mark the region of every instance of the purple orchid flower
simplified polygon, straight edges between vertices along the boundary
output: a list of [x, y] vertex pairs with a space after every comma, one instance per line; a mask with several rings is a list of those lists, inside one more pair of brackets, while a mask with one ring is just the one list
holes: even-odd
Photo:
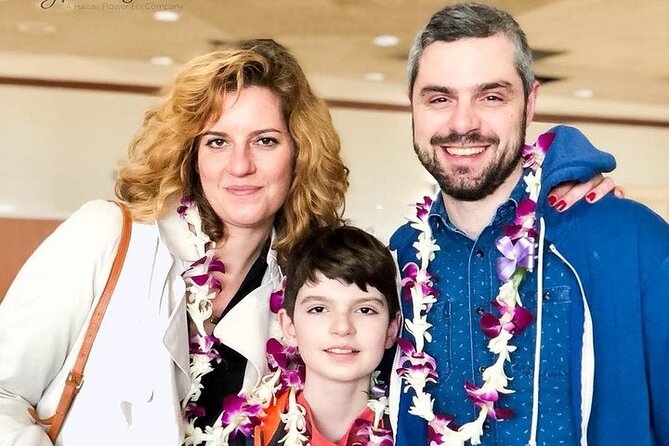
[[511, 240], [515, 240], [524, 237], [528, 238], [532, 241], [537, 238], [537, 233], [534, 225], [531, 227], [524, 226], [524, 222], [536, 212], [537, 203], [528, 198], [524, 198], [519, 204], [516, 210], [516, 216], [512, 224], [505, 225], [504, 228], [505, 233]]
[[533, 265], [534, 253], [534, 244], [530, 241], [524, 238], [519, 239], [514, 243], [509, 237], [505, 236], [497, 240], [496, 245], [497, 249], [504, 255], [498, 258], [496, 264], [496, 269], [498, 276], [502, 282], [508, 282], [518, 267], [522, 267], [530, 271]]
[[394, 445], [392, 432], [390, 429], [382, 427], [374, 428], [372, 424], [369, 420], [359, 419], [355, 419], [352, 430], [355, 434], [355, 437], [351, 443], [351, 446], [390, 446]]
[[190, 338], [189, 350], [191, 354], [195, 354], [206, 355], [210, 360], [214, 360], [219, 364], [223, 358], [215, 347], [221, 343], [219, 339], [213, 335], [205, 336], [196, 335]]
[[181, 218], [185, 218], [186, 213], [192, 203], [192, 197], [182, 197], [180, 201], [180, 205], [177, 208], [177, 212], [180, 217]]
[[436, 281], [432, 275], [425, 270], [419, 278], [420, 271], [421, 273], [419, 266], [413, 262], [409, 262], [404, 266], [402, 270], [404, 277], [401, 282], [402, 294], [405, 299], [409, 301], [412, 299], [411, 294], [411, 290], [418, 282], [420, 285], [424, 296], [428, 296], [430, 295], [437, 298], [439, 294], [433, 287], [434, 282]]
[[281, 285], [280, 289], [275, 291], [270, 294], [270, 309], [275, 315], [280, 310], [283, 303], [284, 297], [285, 283], [286, 279], [284, 275]]
[[261, 421], [262, 407], [260, 404], [248, 404], [244, 395], [231, 395], [224, 398], [223, 403], [223, 410], [221, 418], [223, 425], [234, 425], [235, 427], [231, 434], [231, 438], [235, 438], [239, 432], [246, 437], [252, 436], [251, 435], [255, 426], [259, 425]]
[[266, 348], [268, 364], [271, 371], [281, 369], [281, 380], [282, 388], [289, 387], [294, 387], [301, 388], [305, 379], [305, 366], [296, 348], [290, 346], [286, 346], [276, 339], [271, 338], [267, 341]]
[[193, 402], [187, 403], [187, 405], [182, 414], [185, 419], [189, 420], [196, 417], [201, 417], [205, 415], [205, 408]]
[[423, 196], [423, 202], [416, 203], [416, 215], [419, 220], [423, 220], [428, 214], [433, 202], [429, 196]]
[[454, 431], [458, 431], [459, 426], [453, 423], [454, 417], [450, 415], [440, 414], [435, 414], [435, 416], [428, 424], [428, 440], [429, 444], [433, 444], [434, 441], [437, 444], [444, 444], [445, 440], [444, 436], [439, 432], [448, 429]]
[[[491, 338], [497, 337], [503, 329], [508, 332], [515, 335], [521, 333], [533, 320], [533, 316], [531, 312], [523, 307], [517, 305], [513, 310], [513, 315], [511, 321], [503, 325], [500, 320], [491, 313], [484, 313], [480, 319], [479, 324], [481, 329], [485, 335]], [[501, 313], [505, 313], [508, 309], [499, 304], [497, 301], [493, 301], [492, 305], [496, 307]]]
[[522, 154], [524, 161], [523, 167], [529, 167], [536, 163], [541, 165], [546, 154], [555, 137], [555, 133], [545, 133], [540, 135], [534, 145], [525, 144], [523, 148], [523, 154]]

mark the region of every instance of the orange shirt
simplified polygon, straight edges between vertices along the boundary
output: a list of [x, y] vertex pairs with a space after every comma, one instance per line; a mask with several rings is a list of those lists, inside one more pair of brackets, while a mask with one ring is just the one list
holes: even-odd
[[[266, 410], [267, 415], [263, 417], [262, 424], [254, 429], [254, 446], [267, 446], [272, 444], [272, 440], [277, 441], [283, 437], [283, 432], [277, 434], [277, 430], [283, 429], [280, 419], [280, 414], [285, 411], [288, 401], [289, 392], [287, 391], [278, 396], [276, 404]], [[348, 432], [335, 442], [330, 441], [319, 432], [314, 423], [311, 408], [301, 392], [297, 398], [297, 402], [306, 409], [306, 422], [310, 446], [349, 446], [356, 438], [356, 432], [353, 432], [353, 425], [349, 428]], [[360, 419], [373, 422], [374, 418], [374, 413], [367, 406], [356, 418], [356, 420]], [[276, 434], [277, 438], [273, 438]]]

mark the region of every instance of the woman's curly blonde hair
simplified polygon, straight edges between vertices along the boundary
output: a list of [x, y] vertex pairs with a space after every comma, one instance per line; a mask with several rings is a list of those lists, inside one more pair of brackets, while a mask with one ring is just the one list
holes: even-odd
[[195, 58], [184, 67], [166, 93], [162, 101], [148, 110], [139, 133], [130, 144], [128, 161], [120, 168], [115, 190], [117, 197], [129, 205], [135, 220], [149, 222], [175, 210], [178, 199], [189, 195], [198, 206], [203, 222], [203, 230], [214, 240], [220, 240], [225, 234], [224, 226], [205, 198], [196, 169], [199, 135], [220, 118], [223, 96], [228, 92], [239, 92], [247, 86], [268, 87], [280, 100], [295, 148], [292, 182], [287, 198], [275, 218], [277, 237], [274, 246], [282, 260], [300, 237], [313, 228], [336, 224], [341, 221], [349, 173], [340, 156], [340, 141], [324, 101], [313, 93], [301, 68], [293, 56], [282, 46], [271, 40], [244, 41], [232, 49], [214, 52]]

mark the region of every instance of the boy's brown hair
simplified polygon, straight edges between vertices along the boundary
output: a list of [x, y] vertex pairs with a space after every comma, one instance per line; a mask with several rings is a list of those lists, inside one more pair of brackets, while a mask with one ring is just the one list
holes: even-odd
[[385, 297], [391, 321], [399, 311], [397, 276], [395, 262], [388, 249], [374, 236], [356, 227], [344, 225], [335, 227], [326, 227], [315, 229], [302, 239], [288, 255], [284, 272], [286, 276], [286, 286], [284, 296], [283, 307], [291, 318], [293, 317], [297, 294], [304, 284], [315, 282], [318, 271], [329, 279], [338, 280], [344, 283], [357, 285], [361, 290], [366, 291], [368, 286], [374, 287]]

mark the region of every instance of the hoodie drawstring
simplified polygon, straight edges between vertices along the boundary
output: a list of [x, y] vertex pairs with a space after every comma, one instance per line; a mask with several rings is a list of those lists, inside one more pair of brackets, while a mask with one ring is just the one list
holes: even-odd
[[543, 287], [543, 264], [544, 254], [545, 222], [543, 217], [541, 217], [539, 223], [538, 257], [537, 264], [537, 303], [536, 326], [536, 332], [534, 362], [532, 404], [532, 415], [530, 433], [530, 437], [528, 441], [528, 446], [537, 446], [536, 442], [539, 410], [539, 386], [540, 376], [542, 323]]
[[575, 269], [557, 249], [554, 245], [550, 245], [549, 249], [572, 271], [578, 283], [580, 290], [584, 312], [581, 360], [581, 437], [580, 446], [587, 446], [587, 432], [588, 424], [591, 412], [594, 387], [594, 371], [595, 367], [594, 356], [593, 324], [588, 304], [583, 286], [580, 278]]

